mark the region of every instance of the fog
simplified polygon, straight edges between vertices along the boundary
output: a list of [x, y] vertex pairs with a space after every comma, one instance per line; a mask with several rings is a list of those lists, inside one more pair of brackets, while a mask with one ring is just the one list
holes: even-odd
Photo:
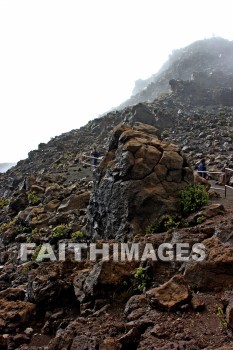
[[29, 151], [36, 148], [40, 142], [48, 142], [50, 138], [83, 125], [92, 119], [118, 105], [130, 97], [137, 79], [146, 79], [156, 72], [167, 59], [173, 50], [190, 44], [196, 40], [217, 36], [232, 40], [232, 5], [230, 1], [224, 0], [220, 2], [179, 0], [175, 1], [135, 0], [88, 0], [84, 1], [70, 0], [66, 2], [58, 0], [0, 0], [0, 114], [1, 118], [0, 151], [0, 162], [14, 162], [26, 158]]

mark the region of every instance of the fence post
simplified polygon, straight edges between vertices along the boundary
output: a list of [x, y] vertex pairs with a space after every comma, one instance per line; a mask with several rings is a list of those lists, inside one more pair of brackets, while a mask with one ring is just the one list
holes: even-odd
[[224, 179], [225, 193], [225, 199], [227, 195], [227, 170], [225, 167], [224, 172], [225, 170]]

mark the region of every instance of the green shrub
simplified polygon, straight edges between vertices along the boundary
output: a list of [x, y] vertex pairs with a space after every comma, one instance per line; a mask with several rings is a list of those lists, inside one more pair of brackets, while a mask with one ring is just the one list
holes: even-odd
[[28, 200], [31, 205], [38, 205], [41, 201], [39, 197], [38, 197], [34, 191], [30, 191], [28, 194]]
[[193, 185], [189, 186], [180, 192], [181, 204], [181, 208], [184, 213], [185, 214], [189, 214], [195, 212], [208, 203], [208, 195], [203, 185]]
[[81, 239], [85, 237], [85, 234], [81, 231], [75, 231], [77, 232], [73, 232], [71, 236], [71, 238], [76, 240], [77, 239]]
[[68, 225], [62, 224], [60, 225], [59, 225], [54, 229], [52, 233], [52, 237], [60, 239], [65, 238], [67, 237], [68, 231], [69, 230]]

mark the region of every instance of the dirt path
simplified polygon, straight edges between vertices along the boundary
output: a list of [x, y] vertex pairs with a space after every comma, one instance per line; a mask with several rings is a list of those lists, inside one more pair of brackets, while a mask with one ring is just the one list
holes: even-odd
[[225, 195], [224, 186], [220, 186], [215, 184], [216, 181], [212, 180], [210, 181], [211, 185], [211, 189], [213, 187], [215, 188], [213, 190], [220, 195], [220, 198], [212, 199], [211, 202], [216, 203], [220, 203], [224, 205], [225, 209], [233, 210], [233, 188], [231, 189], [227, 188], [227, 194], [225, 199]]

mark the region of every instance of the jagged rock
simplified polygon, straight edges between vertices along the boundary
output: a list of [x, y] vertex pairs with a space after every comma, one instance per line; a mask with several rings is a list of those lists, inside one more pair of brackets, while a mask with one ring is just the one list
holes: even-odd
[[90, 200], [88, 216], [89, 220], [87, 226], [87, 231], [94, 237], [98, 236], [106, 238], [113, 238], [122, 239], [140, 233], [144, 233], [146, 227], [150, 224], [155, 224], [162, 215], [166, 213], [175, 213], [179, 210], [178, 205], [179, 199], [178, 194], [180, 190], [193, 183], [193, 174], [186, 161], [182, 156], [177, 146], [161, 141], [155, 136], [157, 131], [150, 126], [143, 125], [143, 127], [134, 126], [133, 128], [125, 125], [119, 125], [114, 131], [110, 142], [109, 151], [101, 163], [95, 174], [94, 181], [94, 190]]
[[25, 297], [25, 291], [21, 289], [17, 288], [8, 288], [0, 292], [0, 299], [4, 299], [10, 301], [16, 301], [20, 300], [23, 301]]
[[105, 339], [104, 340], [102, 344], [100, 344], [99, 350], [120, 350], [122, 349], [121, 345], [117, 339], [110, 337], [109, 337]]
[[156, 122], [155, 117], [145, 104], [139, 103], [139, 104], [133, 107], [132, 110], [133, 115], [127, 120], [125, 121], [128, 122], [130, 124], [134, 124], [137, 122], [143, 123], [151, 125], [156, 126]]
[[59, 207], [61, 203], [60, 200], [56, 199], [54, 199], [50, 201], [45, 205], [45, 210], [48, 211], [56, 211], [58, 207]]
[[135, 295], [130, 298], [127, 303], [125, 307], [124, 313], [129, 321], [130, 320], [131, 320], [132, 313], [136, 311], [136, 310], [140, 310], [140, 316], [146, 313], [146, 310], [149, 306], [148, 300], [144, 294], [142, 295]]
[[190, 287], [195, 290], [210, 291], [217, 290], [221, 290], [225, 288], [230, 288], [233, 284], [233, 272], [231, 267], [233, 260], [233, 247], [228, 244], [221, 242], [216, 236], [211, 238], [207, 239], [202, 242], [204, 244], [206, 252], [206, 259], [202, 261], [194, 262], [188, 264], [185, 269], [184, 275], [187, 282]]
[[167, 310], [173, 310], [177, 308], [183, 304], [185, 304], [189, 302], [191, 298], [191, 293], [185, 280], [182, 275], [176, 275], [167, 282], [161, 286], [150, 290], [146, 293], [151, 305], [156, 308], [159, 308]]
[[43, 307], [50, 307], [60, 300], [70, 299], [71, 300], [75, 298], [71, 282], [71, 272], [74, 265], [70, 262], [59, 262], [57, 263], [44, 263], [36, 269], [31, 271], [28, 276], [28, 281], [27, 290], [28, 300], [38, 305], [43, 305]]
[[195, 293], [192, 297], [191, 303], [193, 310], [194, 310], [198, 312], [203, 311], [205, 308], [205, 301], [204, 303], [203, 298], [196, 294]]
[[90, 196], [90, 192], [86, 192], [78, 195], [74, 194], [73, 194], [69, 197], [63, 200], [61, 204], [58, 209], [58, 212], [65, 212], [71, 210], [77, 210], [86, 208], [89, 202]]
[[212, 204], [205, 207], [201, 210], [201, 211], [197, 213], [197, 216], [203, 216], [207, 218], [211, 218], [218, 215], [223, 215], [225, 213], [225, 209], [223, 205], [221, 204]]
[[43, 194], [45, 192], [45, 188], [37, 185], [32, 185], [30, 189], [32, 191], [36, 193], [37, 194]]
[[16, 329], [17, 327], [21, 326], [27, 322], [33, 314], [33, 312], [35, 309], [35, 305], [31, 303], [22, 301], [9, 301], [4, 299], [0, 299], [0, 332], [8, 330]]
[[45, 211], [45, 209], [43, 206], [39, 206], [37, 207], [29, 207], [19, 213], [19, 217], [23, 219], [29, 225], [33, 228], [37, 227], [38, 228], [42, 227], [48, 224], [49, 221], [51, 217], [51, 213]]
[[17, 214], [20, 211], [26, 208], [28, 204], [28, 198], [25, 192], [21, 192], [16, 198], [12, 198], [9, 205], [10, 209]]
[[95, 264], [92, 269], [86, 269], [78, 272], [78, 273], [74, 278], [73, 282], [75, 294], [78, 300], [81, 302], [100, 297], [105, 298], [106, 296], [110, 296], [113, 291], [116, 287], [121, 285], [121, 283], [129, 277], [135, 269], [137, 263], [133, 261], [124, 263], [120, 262], [116, 262], [109, 260], [111, 261], [101, 261]]

